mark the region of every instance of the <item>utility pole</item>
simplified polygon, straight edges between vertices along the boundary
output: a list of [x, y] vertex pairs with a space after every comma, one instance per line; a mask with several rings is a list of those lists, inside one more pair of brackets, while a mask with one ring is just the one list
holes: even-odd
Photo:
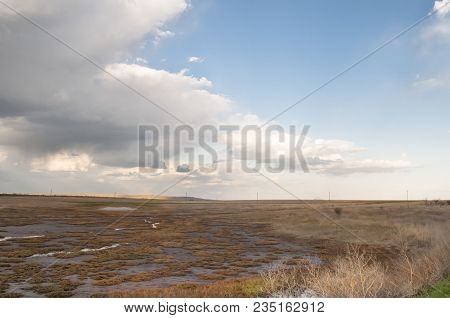
[[409, 209], [409, 190], [406, 191], [407, 199], [407, 205]]
[[256, 200], [259, 201], [259, 194], [257, 191], [256, 196]]
[[330, 207], [331, 205], [331, 192], [328, 192], [328, 200]]

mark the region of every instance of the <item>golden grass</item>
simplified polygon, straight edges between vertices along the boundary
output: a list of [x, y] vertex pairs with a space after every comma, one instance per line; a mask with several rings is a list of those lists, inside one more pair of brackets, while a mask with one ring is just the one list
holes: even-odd
[[365, 254], [355, 248], [349, 248], [348, 252], [344, 257], [340, 257], [334, 261], [331, 267], [324, 269], [313, 267], [309, 270], [307, 279], [305, 283], [309, 289], [313, 290], [318, 296], [325, 297], [359, 297], [379, 297], [388, 293], [386, 289], [386, 270], [381, 263], [375, 261], [372, 257]]
[[165, 288], [153, 288], [114, 292], [106, 294], [93, 295], [93, 297], [135, 298], [219, 298], [232, 298], [236, 297], [241, 298], [251, 298], [264, 296], [261, 278], [257, 277], [248, 278], [225, 280], [215, 282], [208, 284], [181, 284]]
[[450, 250], [449, 237], [443, 233], [443, 227], [436, 226], [432, 227], [413, 224], [398, 226], [398, 247], [400, 251], [397, 257], [387, 260], [381, 261], [372, 254], [368, 254], [362, 247], [354, 245], [349, 245], [345, 255], [338, 257], [327, 266], [311, 266], [306, 269], [296, 269], [276, 268], [262, 274], [264, 292], [269, 295], [278, 294], [286, 297], [298, 295], [299, 291], [307, 289], [311, 290], [319, 297], [359, 298], [374, 297], [410, 297], [416, 295], [422, 290], [431, 286], [450, 273]]
[[450, 273], [450, 239], [445, 233], [442, 226], [433, 228], [428, 228], [425, 232], [419, 228], [418, 230], [409, 231], [410, 235], [412, 232], [415, 239], [410, 239], [413, 243], [418, 244], [419, 248], [406, 241], [403, 242], [400, 256], [394, 261], [394, 267], [399, 269], [396, 275], [391, 275], [390, 283], [395, 287], [399, 296], [411, 296], [415, 295], [423, 289], [431, 286]]

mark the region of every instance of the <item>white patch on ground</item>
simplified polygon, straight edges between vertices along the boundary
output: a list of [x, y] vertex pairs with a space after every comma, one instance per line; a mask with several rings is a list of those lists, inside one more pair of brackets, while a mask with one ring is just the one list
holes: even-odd
[[80, 252], [93, 252], [105, 250], [116, 248], [120, 246], [120, 244], [114, 244], [110, 246], [106, 246], [99, 248], [95, 249], [87, 248], [82, 249]]
[[0, 238], [0, 242], [3, 241], [13, 240], [18, 239], [23, 239], [40, 238], [45, 236], [43, 235], [33, 235], [35, 236], [30, 236], [14, 237], [8, 237], [10, 236], [6, 237]]
[[150, 224], [151, 224], [151, 225], [153, 229], [157, 229], [157, 225], [161, 224], [158, 222], [154, 223], [150, 220], [144, 219], [144, 222]]
[[287, 291], [283, 290], [277, 291], [273, 293], [268, 297], [272, 298], [316, 298], [318, 297], [316, 293], [313, 290], [309, 289], [297, 289], [299, 290]]
[[69, 254], [72, 252], [57, 251], [55, 252], [51, 252], [43, 254], [35, 254], [31, 256], [27, 257], [29, 258], [44, 257], [50, 257], [61, 254]]
[[[41, 254], [35, 254], [31, 256], [27, 257], [29, 258], [46, 257], [52, 257], [56, 255], [60, 255], [63, 254], [67, 255], [72, 254], [72, 252], [58, 251], [54, 251], [56, 252], [52, 252]], [[116, 244], [111, 245], [109, 246], [105, 246], [100, 248], [94, 249], [89, 248], [85, 248], [79, 251], [84, 253], [93, 252], [111, 249], [119, 247], [121, 245], [116, 243]], [[124, 243], [127, 244], [129, 243]]]
[[313, 290], [309, 289], [306, 289], [301, 293], [300, 298], [317, 298], [318, 296]]
[[126, 228], [115, 228], [115, 231], [121, 231], [125, 229]]
[[101, 208], [98, 210], [107, 211], [134, 211], [135, 209], [136, 208], [124, 207], [103, 207], [105, 208]]

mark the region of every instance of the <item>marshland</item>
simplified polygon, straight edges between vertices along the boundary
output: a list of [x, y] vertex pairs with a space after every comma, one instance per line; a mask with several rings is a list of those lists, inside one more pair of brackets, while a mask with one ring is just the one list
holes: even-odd
[[410, 297], [419, 295], [445, 279], [449, 273], [450, 255], [449, 236], [450, 206], [447, 202], [403, 201], [222, 201], [167, 199], [149, 200], [133, 198], [33, 196], [0, 196], [0, 297], [266, 297], [314, 296], [333, 297]]

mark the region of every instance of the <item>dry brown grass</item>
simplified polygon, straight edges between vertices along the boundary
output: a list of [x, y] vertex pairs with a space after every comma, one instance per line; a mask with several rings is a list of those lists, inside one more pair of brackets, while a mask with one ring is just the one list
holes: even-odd
[[263, 297], [262, 279], [258, 277], [251, 277], [248, 278], [225, 280], [215, 282], [208, 284], [181, 284], [165, 288], [152, 288], [113, 292], [113, 293], [94, 295], [92, 297], [136, 298], [164, 298], [168, 297], [173, 298], [230, 298], [234, 297], [245, 298]]
[[303, 290], [310, 289], [319, 297], [350, 297], [354, 298], [377, 297], [410, 297], [416, 295], [422, 290], [431, 286], [450, 273], [450, 250], [449, 237], [443, 231], [443, 227], [414, 225], [403, 225], [398, 227], [398, 248], [400, 252], [397, 257], [382, 261], [373, 255], [366, 252], [361, 246], [349, 245], [345, 255], [338, 257], [329, 264], [321, 266], [309, 266], [307, 270], [275, 268], [263, 274], [264, 290], [267, 295], [296, 296]]
[[438, 227], [422, 229], [415, 227], [411, 227], [405, 232], [409, 235], [408, 240], [403, 240], [402, 243], [400, 256], [394, 261], [394, 268], [398, 269], [395, 273], [395, 275], [391, 275], [390, 283], [394, 286], [397, 292], [397, 296], [411, 296], [415, 295], [423, 289], [431, 286], [450, 273], [450, 239], [445, 233], [443, 227]]
[[408, 224], [404, 225], [396, 225], [396, 234], [397, 244], [403, 249], [407, 249], [412, 246], [419, 247], [430, 247], [437, 238], [442, 239], [441, 228], [437, 226], [424, 225], [414, 224]]
[[284, 297], [288, 297], [292, 296], [299, 290], [299, 286], [303, 286], [303, 277], [301, 272], [297, 269], [289, 269], [285, 267], [279, 265], [272, 268], [260, 274], [263, 282], [263, 290], [264, 294], [270, 296], [274, 295], [278, 295]]
[[376, 261], [370, 256], [359, 250], [355, 247], [350, 247], [346, 255], [335, 260], [330, 268], [322, 269], [313, 266], [308, 273], [308, 280], [305, 281], [307, 287], [314, 291], [318, 296], [327, 297], [365, 297], [378, 297], [388, 294], [386, 283], [386, 270], [383, 265]]

